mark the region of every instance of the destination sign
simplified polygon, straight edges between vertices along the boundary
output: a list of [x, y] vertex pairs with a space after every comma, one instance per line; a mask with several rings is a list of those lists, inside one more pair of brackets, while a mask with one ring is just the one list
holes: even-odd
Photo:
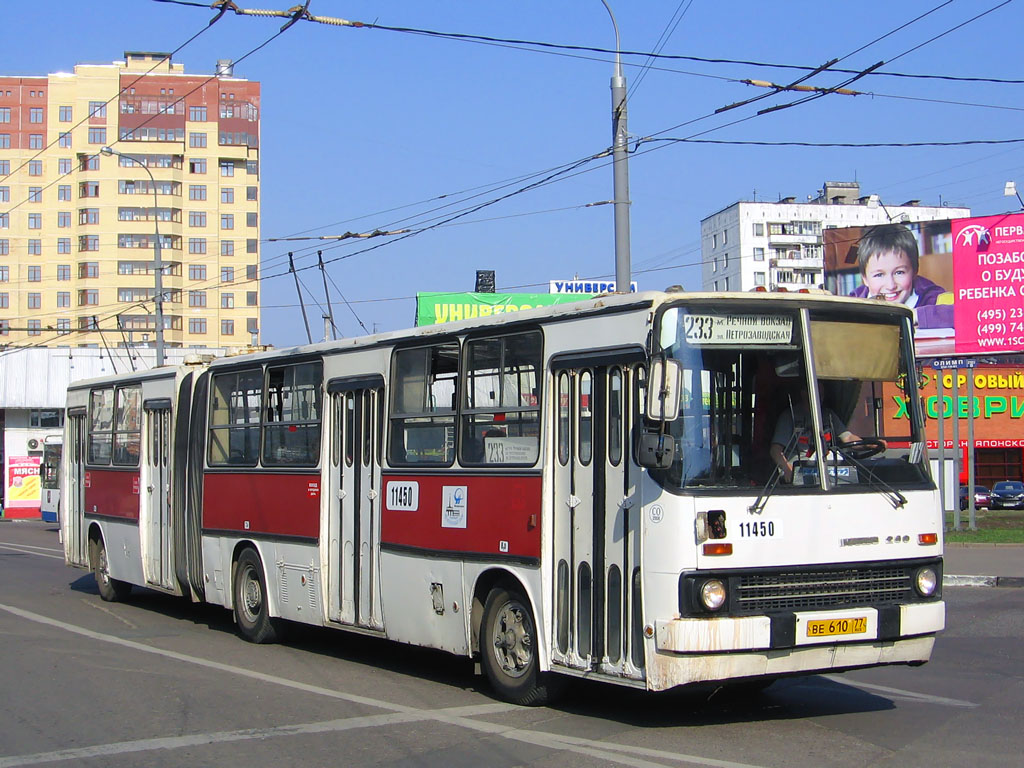
[[688, 314], [681, 317], [684, 340], [689, 344], [699, 346], [727, 345], [732, 346], [743, 345], [758, 346], [791, 344], [793, 335], [793, 322], [791, 316], [781, 315], [714, 315]]

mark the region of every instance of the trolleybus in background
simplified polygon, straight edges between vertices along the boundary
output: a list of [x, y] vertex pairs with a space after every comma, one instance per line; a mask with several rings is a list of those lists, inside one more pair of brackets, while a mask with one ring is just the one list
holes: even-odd
[[[285, 620], [343, 629], [478, 658], [497, 695], [517, 703], [542, 703], [561, 674], [657, 690], [706, 681], [771, 680], [784, 675], [927, 661], [943, 623], [941, 519], [935, 486], [929, 476], [913, 352], [911, 312], [901, 306], [817, 295], [644, 293], [610, 296], [573, 304], [76, 383], [68, 390], [63, 530], [68, 563], [94, 569], [102, 598], [121, 600], [137, 585], [229, 608], [244, 639], [272, 641]], [[769, 451], [782, 438], [793, 464], [792, 482], [784, 483]], [[883, 400], [898, 403], [900, 427], [881, 436]], [[837, 418], [863, 439], [849, 446], [834, 443]], [[788, 410], [791, 436], [775, 437], [782, 412]]]
[[59, 487], [62, 450], [62, 437], [58, 435], [51, 435], [44, 438], [42, 457], [39, 470], [40, 478], [40, 509], [42, 521], [56, 523], [59, 519], [59, 510], [60, 492]]

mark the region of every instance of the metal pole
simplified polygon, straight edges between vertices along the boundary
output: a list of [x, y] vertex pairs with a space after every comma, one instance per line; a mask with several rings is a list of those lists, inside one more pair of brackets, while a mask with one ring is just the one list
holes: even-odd
[[953, 369], [953, 376], [951, 388], [951, 397], [953, 405], [952, 422], [953, 464], [954, 486], [957, 490], [957, 500], [953, 506], [954, 516], [954, 530], [961, 530], [961, 513], [959, 501], [960, 469], [961, 471], [960, 458], [959, 421], [959, 388], [958, 381], [960, 367]]
[[969, 530], [976, 530], [976, 508], [974, 490], [976, 480], [975, 473], [975, 441], [974, 400], [974, 382], [973, 371], [969, 369], [967, 387], [968, 413], [968, 436], [967, 440], [968, 454]]
[[943, 524], [945, 524], [945, 514], [947, 510], [945, 482], [945, 450], [944, 427], [944, 370], [940, 368], [937, 372], [937, 414], [938, 420], [937, 427], [938, 449], [937, 453], [938, 459], [938, 472], [940, 505], [943, 517]]
[[615, 31], [616, 45], [615, 73], [611, 79], [613, 144], [613, 162], [616, 292], [629, 292], [631, 284], [630, 247], [630, 231], [628, 169], [627, 90], [621, 63], [619, 31], [615, 17], [607, 0], [601, 0], [611, 19]]

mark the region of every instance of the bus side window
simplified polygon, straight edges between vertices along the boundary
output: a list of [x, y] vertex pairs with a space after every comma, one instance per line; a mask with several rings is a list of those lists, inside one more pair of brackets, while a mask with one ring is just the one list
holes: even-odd
[[322, 362], [313, 362], [268, 368], [266, 389], [268, 406], [263, 431], [263, 449], [262, 462], [264, 466], [315, 466], [319, 463], [321, 440], [322, 386]]
[[455, 443], [455, 407], [459, 365], [459, 345], [456, 340], [423, 347], [400, 349], [394, 353], [392, 364], [393, 378], [392, 397], [389, 417], [391, 423], [389, 453], [389, 463], [396, 466], [425, 464], [450, 465], [454, 459]]
[[88, 464], [110, 464], [112, 449], [112, 436], [114, 417], [114, 391], [112, 387], [98, 390], [93, 390], [90, 394], [88, 438]]
[[210, 466], [255, 466], [258, 460], [259, 448], [260, 414], [263, 385], [263, 375], [260, 369], [214, 375], [211, 391], [208, 459]]

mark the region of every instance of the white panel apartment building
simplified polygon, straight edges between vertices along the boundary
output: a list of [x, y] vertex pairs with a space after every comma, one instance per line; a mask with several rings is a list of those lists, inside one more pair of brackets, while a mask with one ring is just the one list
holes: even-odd
[[825, 182], [817, 197], [799, 204], [792, 197], [774, 203], [739, 201], [703, 219], [701, 223], [702, 291], [747, 291], [763, 285], [767, 290], [819, 288], [824, 286], [824, 258], [822, 230], [829, 228], [970, 217], [970, 208], [923, 206], [912, 200], [897, 206], [882, 204], [877, 195], [861, 196], [859, 182]]

